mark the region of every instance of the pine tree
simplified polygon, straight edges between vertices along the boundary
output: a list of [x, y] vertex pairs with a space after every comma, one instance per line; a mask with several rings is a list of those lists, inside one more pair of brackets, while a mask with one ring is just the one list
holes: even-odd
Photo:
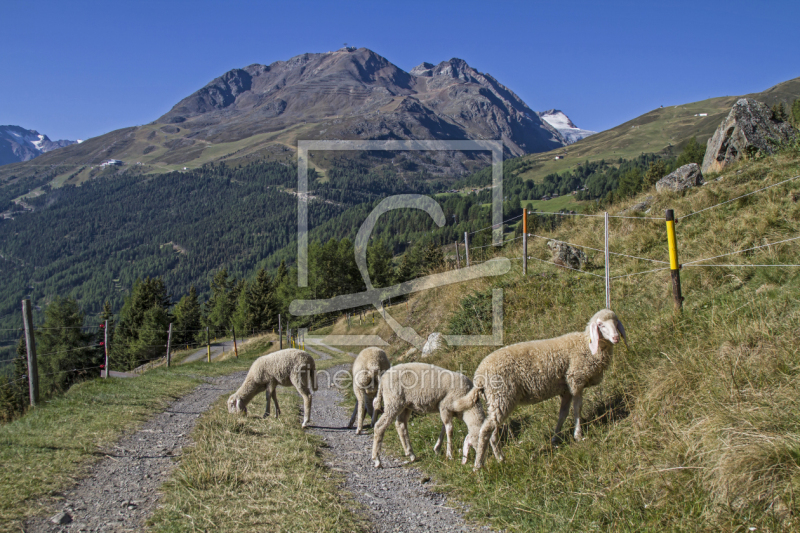
[[791, 109], [791, 116], [793, 124], [796, 128], [800, 128], [800, 99], [796, 99], [793, 103]]
[[99, 369], [91, 368], [101, 365], [100, 352], [97, 348], [90, 348], [90, 343], [94, 336], [83, 332], [84, 315], [75, 300], [57, 297], [45, 309], [45, 321], [37, 337], [37, 355], [40, 380], [40, 393], [45, 396], [68, 389], [70, 385], [87, 377], [99, 375]]
[[205, 305], [206, 311], [206, 325], [211, 331], [212, 336], [220, 334], [229, 327], [235, 304], [235, 297], [232, 301], [231, 294], [231, 290], [235, 285], [235, 280], [228, 278], [228, 270], [223, 268], [214, 275], [211, 284], [211, 296]]
[[[162, 278], [146, 278], [135, 282], [130, 294], [126, 299], [120, 314], [120, 321], [115, 333], [115, 342], [116, 346], [113, 351], [115, 358], [110, 363], [112, 367], [134, 368], [139, 362], [149, 359], [149, 353], [140, 353], [144, 346], [150, 346], [154, 332], [145, 330], [145, 321], [149, 321], [148, 328], [163, 326], [163, 334], [166, 338], [167, 327], [170, 320], [168, 312], [170, 301]], [[153, 308], [159, 309], [163, 315], [163, 320], [155, 320]], [[147, 337], [146, 342], [142, 341], [142, 336]]]
[[250, 295], [248, 303], [250, 308], [251, 320], [250, 327], [259, 330], [267, 330], [277, 325], [277, 310], [275, 300], [275, 287], [267, 272], [262, 268], [258, 273], [254, 282], [250, 288]]
[[706, 147], [701, 145], [697, 140], [696, 137], [692, 137], [687, 143], [677, 160], [677, 166], [679, 167], [691, 163], [695, 163], [702, 166], [703, 159], [705, 154]]
[[666, 172], [666, 167], [665, 163], [662, 159], [658, 159], [658, 160], [651, 162], [649, 167], [645, 175], [644, 182], [646, 187], [651, 187], [655, 185], [655, 183], [665, 176]]
[[10, 378], [5, 376], [0, 377], [0, 420], [8, 422], [16, 418], [24, 413], [28, 404], [29, 398], [29, 385], [27, 377], [27, 350], [24, 335], [21, 335], [16, 348], [17, 357], [13, 361], [13, 371]]
[[173, 337], [177, 345], [183, 345], [196, 343], [201, 336], [203, 342], [205, 338], [205, 334], [202, 327], [202, 316], [201, 307], [198, 300], [196, 288], [192, 285], [188, 295], [183, 296], [174, 309]]
[[147, 362], [161, 357], [166, 355], [166, 347], [168, 332], [168, 327], [170, 319], [167, 310], [157, 305], [154, 305], [144, 313], [142, 322], [137, 341], [133, 345], [130, 354], [137, 356], [136, 360], [130, 359], [130, 365], [134, 368]]
[[239, 295], [237, 299], [235, 309], [231, 318], [231, 326], [240, 332], [243, 332], [252, 329], [251, 300], [251, 288], [249, 283], [245, 282], [242, 288], [239, 292]]
[[371, 281], [374, 287], [385, 287], [392, 284], [394, 276], [392, 261], [392, 252], [381, 238], [372, 243], [367, 249], [367, 263]]

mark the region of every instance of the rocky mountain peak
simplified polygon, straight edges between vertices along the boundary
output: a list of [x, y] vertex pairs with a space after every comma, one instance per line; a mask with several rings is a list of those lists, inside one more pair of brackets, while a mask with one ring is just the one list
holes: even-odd
[[27, 129], [13, 125], [0, 126], [0, 165], [26, 161], [30, 160], [44, 153], [63, 147], [82, 142], [82, 141], [63, 140], [51, 141], [47, 136], [31, 129]]

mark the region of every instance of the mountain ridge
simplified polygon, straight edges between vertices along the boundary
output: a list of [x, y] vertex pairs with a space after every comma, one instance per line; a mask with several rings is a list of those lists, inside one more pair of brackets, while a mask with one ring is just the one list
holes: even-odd
[[51, 141], [47, 135], [41, 134], [37, 131], [32, 129], [26, 129], [20, 126], [12, 125], [0, 125], [0, 165], [28, 161], [53, 150], [82, 142], [81, 140], [74, 141], [70, 140]]
[[[538, 116], [518, 95], [492, 77], [469, 66], [464, 60], [456, 58], [436, 64], [425, 63], [407, 72], [371, 50], [349, 48], [327, 53], [307, 53], [267, 65], [255, 64], [227, 71], [175, 104], [169, 111], [149, 124], [112, 131], [40, 161], [39, 165], [64, 166], [57, 182], [79, 183], [92, 178], [91, 168], [109, 158], [119, 159], [130, 165], [141, 164], [144, 172], [165, 172], [222, 160], [249, 162], [264, 159], [292, 159], [297, 139], [434, 139], [439, 140], [502, 139], [509, 157], [550, 150], [567, 144], [562, 135]], [[478, 155], [436, 156], [432, 162], [412, 161], [409, 167], [422, 167], [435, 174], [459, 175], [487, 162]], [[0, 173], [0, 178], [26, 175], [28, 168], [15, 166]], [[418, 157], [404, 153], [401, 159]]]

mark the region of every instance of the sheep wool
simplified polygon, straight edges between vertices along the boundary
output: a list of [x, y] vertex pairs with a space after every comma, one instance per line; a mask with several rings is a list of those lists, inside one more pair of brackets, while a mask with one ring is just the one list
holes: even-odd
[[[583, 332], [573, 332], [555, 338], [524, 342], [504, 347], [488, 355], [479, 365], [474, 376], [475, 386], [469, 394], [455, 402], [456, 410], [469, 408], [477, 403], [481, 392], [485, 397], [487, 414], [480, 431], [476, 447], [475, 471], [483, 465], [487, 442], [491, 435], [494, 442], [497, 431], [518, 404], [534, 404], [560, 395], [562, 402], [553, 440], [555, 444], [571, 403], [575, 420], [574, 439], [581, 440], [580, 416], [583, 390], [600, 383], [613, 355], [613, 347], [625, 333], [624, 327], [612, 310], [604, 309], [594, 315]], [[502, 453], [492, 445], [498, 462], [503, 460]]]
[[228, 411], [233, 414], [242, 413], [247, 414], [246, 406], [258, 393], [266, 391], [267, 400], [264, 417], [268, 417], [270, 409], [270, 398], [275, 404], [276, 417], [280, 415], [276, 389], [278, 385], [285, 386], [293, 385], [304, 400], [304, 420], [301, 426], [305, 427], [310, 423], [312, 399], [309, 385], [315, 392], [317, 388], [315, 362], [312, 356], [306, 352], [298, 349], [285, 349], [260, 357], [253, 362], [242, 385], [227, 401]]
[[347, 428], [352, 428], [357, 419], [357, 426], [356, 435], [361, 434], [365, 413], [369, 413], [374, 426], [375, 418], [373, 406], [373, 399], [376, 394], [381, 375], [391, 367], [389, 360], [384, 350], [376, 347], [368, 347], [361, 351], [353, 363], [352, 370], [353, 389], [356, 399], [356, 404]]
[[472, 388], [472, 382], [462, 374], [424, 363], [408, 363], [395, 366], [385, 372], [381, 378], [373, 404], [375, 410], [385, 410], [375, 425], [373, 442], [372, 461], [376, 468], [381, 468], [380, 453], [384, 434], [389, 424], [393, 421], [406, 454], [413, 463], [415, 459], [408, 432], [408, 421], [412, 412], [422, 413], [439, 412], [443, 426], [434, 449], [436, 453], [440, 451], [443, 439], [447, 439], [446, 454], [448, 459], [452, 459], [452, 440], [453, 418], [461, 418], [466, 424], [469, 432], [464, 442], [463, 455], [467, 457], [469, 446], [477, 442], [478, 433], [484, 420], [484, 413], [480, 404], [476, 403], [458, 412], [453, 411], [452, 405], [456, 400], [465, 396]]

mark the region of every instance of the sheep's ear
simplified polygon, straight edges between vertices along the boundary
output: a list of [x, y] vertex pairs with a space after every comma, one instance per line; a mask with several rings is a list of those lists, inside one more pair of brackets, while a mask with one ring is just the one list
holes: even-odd
[[623, 339], [627, 340], [626, 333], [624, 326], [620, 320], [617, 320], [616, 324], [618, 330], [623, 338]]
[[599, 338], [600, 336], [598, 324], [595, 320], [590, 325], [590, 340], [591, 338], [590, 347], [591, 353], [596, 356], [599, 346]]
[[241, 398], [237, 398], [236, 402], [236, 406], [238, 411], [245, 411], [246, 413], [246, 407], [244, 406]]

